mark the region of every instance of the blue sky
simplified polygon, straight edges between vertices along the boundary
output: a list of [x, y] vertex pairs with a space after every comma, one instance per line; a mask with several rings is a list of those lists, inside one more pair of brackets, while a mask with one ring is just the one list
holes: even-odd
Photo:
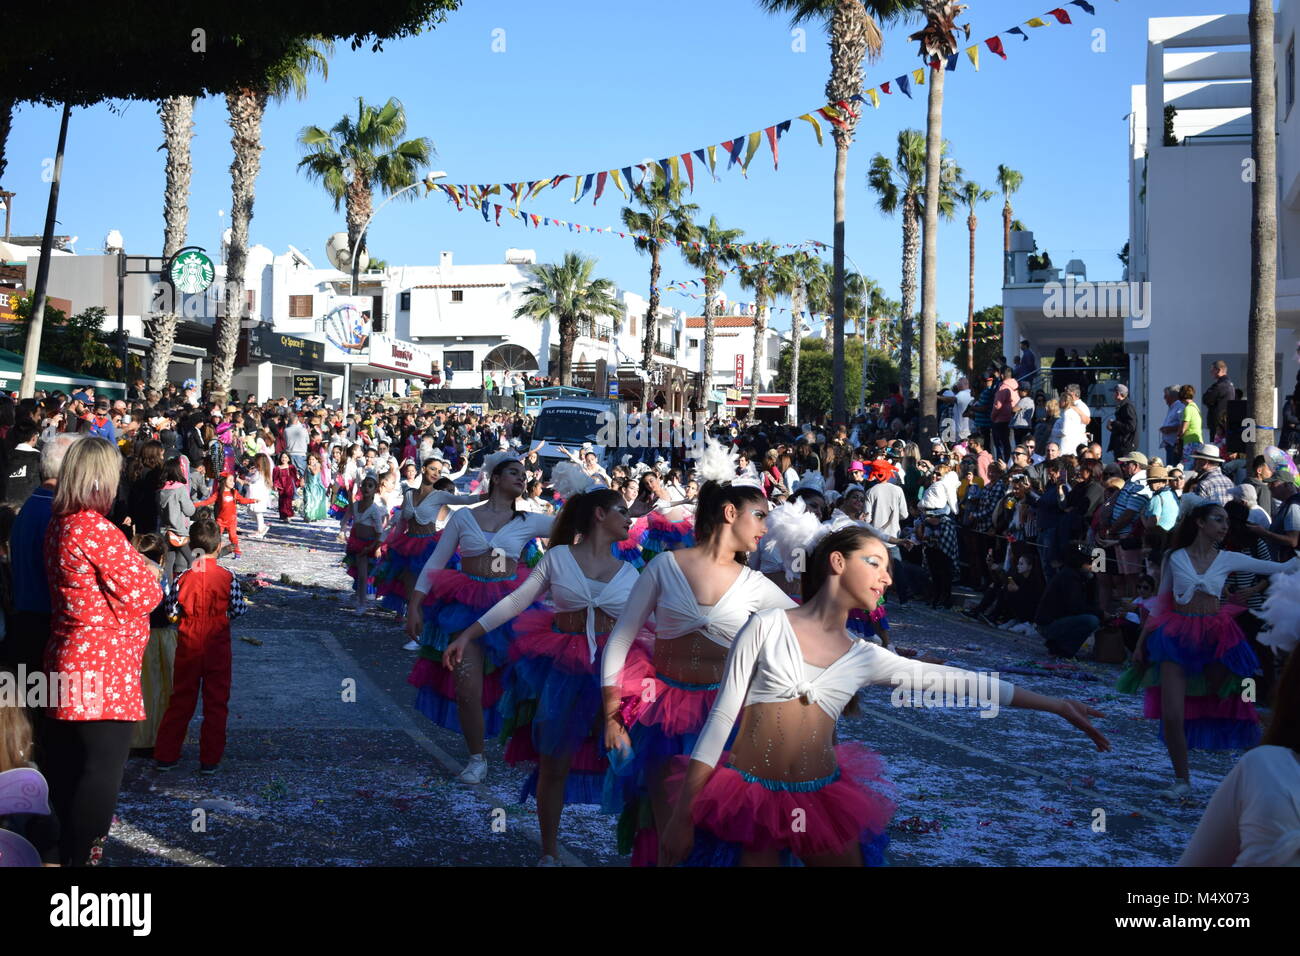
[[[786, 18], [764, 15], [751, 0], [658, 0], [650, 7], [575, 0], [560, 4], [468, 1], [446, 23], [422, 36], [388, 44], [382, 53], [336, 49], [327, 81], [315, 80], [306, 100], [273, 104], [268, 111], [251, 239], [282, 253], [291, 242], [323, 267], [325, 240], [345, 224], [321, 189], [297, 172], [297, 132], [307, 124], [331, 126], [362, 97], [374, 103], [396, 95], [406, 106], [409, 134], [430, 136], [438, 152], [432, 165], [457, 183], [517, 181], [618, 167], [714, 144], [822, 106], [830, 59], [823, 29], [810, 26], [801, 53]], [[982, 46], [979, 72], [964, 58], [947, 80], [943, 131], [966, 175], [993, 190], [999, 162], [1019, 169], [1026, 179], [1013, 207], [1057, 265], [1082, 257], [1092, 278], [1119, 278], [1116, 254], [1126, 240], [1129, 87], [1143, 80], [1148, 17], [1236, 12], [1244, 5], [1215, 0], [1094, 0], [1096, 17], [1068, 5], [1075, 24], [1032, 30], [1030, 42], [1002, 36], [1010, 58], [1003, 62]], [[152, 104], [136, 101], [72, 112], [59, 212], [60, 232], [79, 236], [78, 251], [96, 251], [108, 229], [120, 229], [132, 254], [158, 254], [162, 243], [163, 160], [161, 127]], [[599, 259], [598, 271], [625, 288], [646, 294], [649, 262], [617, 236], [525, 228], [505, 215], [499, 229], [472, 212], [458, 212], [436, 193], [426, 200], [388, 205], [371, 226], [370, 249], [393, 264], [436, 264], [440, 249], [454, 250], [456, 263], [502, 262], [506, 247], [534, 248], [542, 262], [575, 248]], [[786, 242], [831, 239], [834, 151], [829, 135], [820, 149], [808, 124], [799, 122], [780, 140], [781, 169], [774, 172], [766, 143], [743, 178], [737, 166], [714, 182], [697, 171], [693, 203], [750, 238]], [[896, 93], [864, 113], [849, 158], [847, 252], [896, 299], [901, 275], [901, 222], [879, 214], [865, 181], [871, 155], [893, 155], [900, 128], [925, 128], [924, 91], [910, 100]], [[230, 136], [224, 100], [207, 99], [197, 106], [189, 241], [217, 251], [230, 203]], [[41, 165], [57, 144], [57, 111], [28, 105], [14, 117], [5, 187], [16, 192], [14, 232], [40, 233], [48, 195]], [[940, 320], [964, 323], [967, 298], [967, 231], [963, 215], [940, 227]], [[1001, 197], [979, 209], [976, 308], [1001, 301]], [[571, 180], [533, 201], [532, 212], [596, 226], [617, 225], [622, 198], [611, 184], [598, 205], [572, 203]], [[970, 0], [971, 40], [981, 40], [1051, 8], [1049, 0]], [[888, 30], [883, 57], [865, 70], [869, 87], [919, 66], [910, 26]], [[675, 255], [667, 255], [664, 282], [699, 275]], [[699, 311], [698, 301], [669, 292], [664, 304]], [[1093, 52], [1095, 27], [1104, 29], [1105, 52]], [[728, 297], [749, 298], [730, 280]], [[773, 316], [777, 328], [790, 326], [786, 314]]]

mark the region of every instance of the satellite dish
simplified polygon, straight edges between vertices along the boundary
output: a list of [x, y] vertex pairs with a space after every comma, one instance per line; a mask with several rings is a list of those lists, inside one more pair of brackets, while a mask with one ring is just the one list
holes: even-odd
[[124, 249], [124, 240], [122, 234], [117, 229], [112, 229], [107, 234], [104, 241], [104, 248], [105, 252], [117, 252]]
[[[338, 232], [329, 237], [326, 244], [326, 254], [330, 263], [342, 272], [351, 272], [350, 248], [346, 232]], [[363, 251], [359, 254], [357, 263], [359, 272], [364, 272], [369, 264], [369, 254]]]

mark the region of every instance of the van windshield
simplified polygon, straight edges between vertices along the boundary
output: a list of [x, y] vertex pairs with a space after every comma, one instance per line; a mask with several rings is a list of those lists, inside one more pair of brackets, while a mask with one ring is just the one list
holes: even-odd
[[594, 409], [572, 408], [550, 408], [541, 410], [533, 429], [533, 439], [562, 443], [574, 443], [595, 442], [604, 421], [603, 413]]

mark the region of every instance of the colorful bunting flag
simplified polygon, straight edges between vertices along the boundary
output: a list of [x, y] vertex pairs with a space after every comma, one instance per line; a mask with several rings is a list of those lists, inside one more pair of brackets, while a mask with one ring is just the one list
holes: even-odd
[[1078, 6], [1089, 14], [1091, 15], [1095, 15], [1095, 8], [1086, 0], [1070, 0], [1070, 5], [1074, 5]]
[[1023, 40], [1027, 42], [1029, 38], [1027, 34], [1018, 26], [1016, 26], [1007, 31], [1007, 33], [1020, 35]]
[[1005, 60], [1007, 57], [1000, 37], [994, 36], [986, 40], [985, 43], [991, 51]]
[[1055, 8], [1055, 9], [1048, 11], [1048, 15], [1055, 17], [1059, 23], [1066, 25], [1072, 24], [1072, 22], [1067, 11], [1062, 8]]
[[969, 58], [978, 72], [979, 66], [979, 45], [973, 45], [965, 50]]
[[1038, 17], [1034, 17], [1025, 22], [1027, 25], [1035, 28], [1048, 26], [1047, 22]]
[[909, 78], [905, 75], [901, 75], [895, 80], [901, 92], [905, 94], [910, 99], [911, 95]]

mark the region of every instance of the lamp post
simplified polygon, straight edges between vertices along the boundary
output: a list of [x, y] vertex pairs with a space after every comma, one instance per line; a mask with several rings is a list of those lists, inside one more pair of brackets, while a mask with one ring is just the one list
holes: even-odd
[[365, 245], [369, 225], [380, 211], [391, 202], [410, 190], [423, 185], [431, 189], [438, 180], [446, 177], [446, 171], [434, 171], [429, 173], [421, 180], [402, 188], [391, 195], [374, 210], [363, 225], [357, 241], [351, 250], [350, 261], [351, 287], [351, 295], [359, 294], [358, 250]]

